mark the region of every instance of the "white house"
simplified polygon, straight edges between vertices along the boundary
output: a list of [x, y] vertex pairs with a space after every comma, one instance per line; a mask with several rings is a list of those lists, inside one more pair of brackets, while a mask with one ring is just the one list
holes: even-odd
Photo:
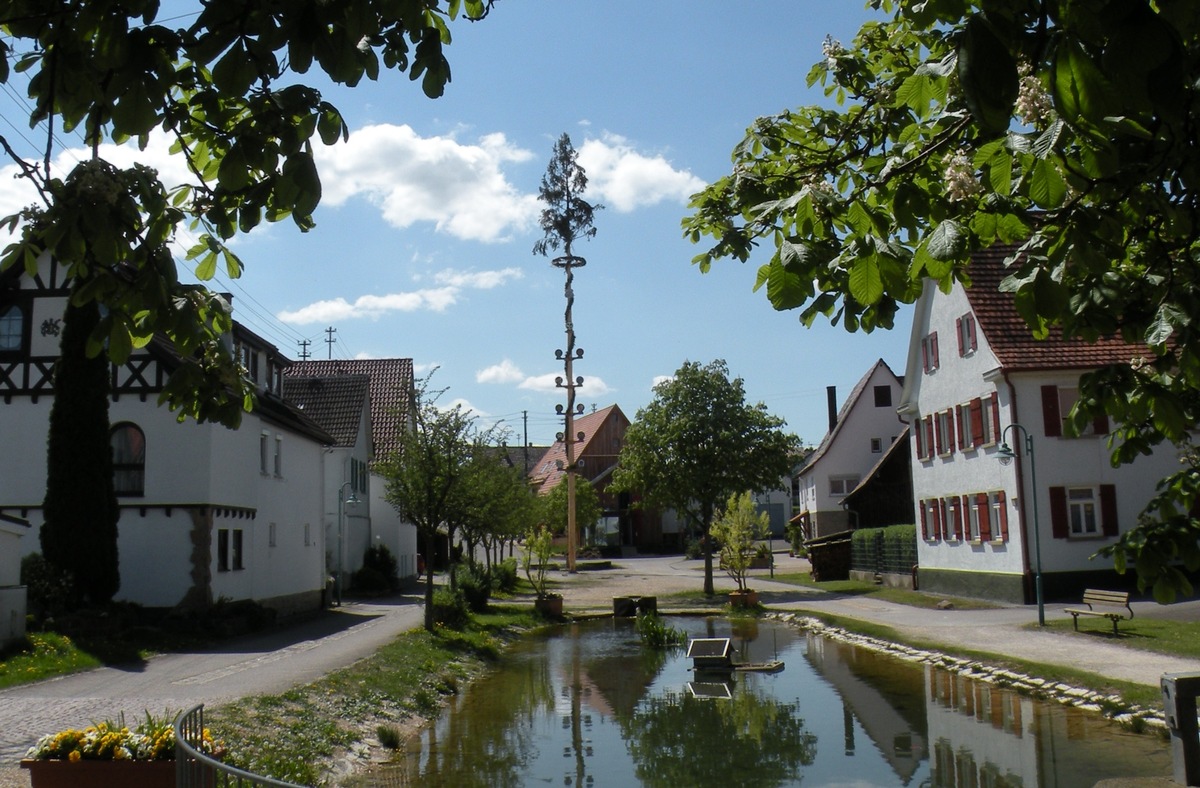
[[[377, 473], [377, 462], [393, 455], [399, 449], [401, 436], [413, 427], [414, 378], [412, 360], [407, 358], [340, 360], [305, 360], [294, 362], [286, 371], [284, 382], [287, 398], [336, 436], [326, 466], [326, 505], [324, 525], [331, 551], [331, 568], [337, 565], [339, 501], [341, 510], [342, 558], [348, 576], [361, 566], [368, 545], [385, 545], [397, 561], [399, 577], [410, 578], [417, 576], [418, 529], [400, 517], [394, 506], [386, 500], [386, 480]], [[357, 503], [349, 503], [352, 489]]]
[[0, 514], [0, 650], [10, 643], [24, 638], [27, 601], [25, 587], [20, 584], [20, 539], [28, 532], [29, 524], [23, 520], [9, 515]]
[[806, 540], [850, 529], [856, 525], [841, 504], [845, 496], [855, 489], [906, 427], [897, 417], [896, 408], [902, 384], [886, 363], [880, 358], [857, 383], [839, 411], [836, 407], [835, 390], [829, 389], [830, 429], [816, 449], [807, 456], [793, 478], [793, 522], [800, 523]]
[[[323, 451], [332, 438], [282, 399], [282, 371], [289, 363], [273, 346], [236, 323], [230, 341], [257, 387], [257, 405], [236, 431], [212, 423], [178, 422], [174, 413], [156, 403], [165, 379], [179, 358], [165, 342], [156, 339], [121, 366], [113, 365], [110, 416], [115, 485], [119, 503], [118, 542], [120, 587], [115, 598], [152, 607], [202, 606], [218, 599], [255, 600], [285, 613], [319, 607], [326, 582], [324, 533], [319, 521], [323, 505]], [[46, 450], [49, 414], [54, 397], [51, 376], [59, 351], [59, 335], [69, 290], [64, 272], [48, 257], [40, 262], [36, 278], [14, 268], [0, 276], [0, 429], [7, 449], [0, 454], [0, 514], [29, 519], [33, 526], [20, 540], [21, 555], [41, 550], [38, 537], [46, 485]]]
[[[1176, 467], [1176, 455], [1168, 446], [1129, 465], [1112, 468], [1106, 443], [1107, 423], [1099, 422], [1080, 437], [1067, 437], [1064, 419], [1077, 398], [1080, 373], [1109, 363], [1129, 363], [1148, 351], [1115, 339], [1088, 344], [1054, 332], [1045, 340], [1035, 340], [1016, 311], [1012, 297], [999, 290], [1010, 248], [993, 248], [976, 254], [969, 268], [971, 289], [956, 284], [945, 294], [928, 280], [916, 306], [899, 414], [912, 425], [914, 518], [918, 525], [919, 587], [926, 590], [1021, 602], [1032, 602], [1039, 557], [1045, 596], [1068, 596], [1088, 585], [1129, 584], [1114, 573], [1111, 563], [1091, 557], [1134, 524], [1160, 479]], [[1006, 442], [1017, 456], [1008, 465], [1001, 464], [1000, 447]]]

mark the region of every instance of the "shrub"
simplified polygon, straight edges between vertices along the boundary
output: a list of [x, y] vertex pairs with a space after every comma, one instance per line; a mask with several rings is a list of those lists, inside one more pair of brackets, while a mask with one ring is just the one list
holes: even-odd
[[447, 588], [440, 588], [434, 591], [433, 600], [433, 619], [436, 624], [440, 624], [453, 629], [461, 629], [469, 620], [467, 605], [463, 595], [457, 591], [452, 591]]
[[454, 569], [455, 585], [472, 612], [484, 612], [487, 608], [491, 592], [491, 580], [486, 570], [472, 564], [457, 564]]
[[364, 554], [363, 568], [372, 570], [379, 573], [385, 581], [389, 589], [394, 590], [399, 587], [398, 570], [397, 560], [386, 546], [382, 544], [377, 544], [367, 549]]
[[382, 746], [388, 749], [394, 750], [398, 750], [402, 743], [400, 731], [396, 727], [387, 725], [380, 724], [376, 730], [377, 736]]
[[367, 593], [379, 593], [391, 590], [392, 585], [384, 574], [377, 569], [365, 565], [352, 575], [351, 584], [356, 591]]
[[27, 600], [31, 611], [42, 617], [56, 616], [68, 609], [68, 603], [71, 597], [73, 585], [70, 573], [47, 562], [41, 553], [32, 553], [22, 558], [20, 572], [20, 582], [27, 587]]
[[510, 594], [516, 591], [518, 583], [518, 566], [515, 558], [510, 558], [492, 566], [491, 575], [491, 587], [494, 592]]

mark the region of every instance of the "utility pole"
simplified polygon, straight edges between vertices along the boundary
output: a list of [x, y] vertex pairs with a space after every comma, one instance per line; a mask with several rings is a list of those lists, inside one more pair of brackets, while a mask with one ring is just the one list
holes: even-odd
[[301, 361], [306, 361], [311, 357], [308, 349], [310, 344], [310, 340], [305, 339], [297, 342], [301, 349], [298, 355]]
[[337, 328], [329, 327], [325, 330], [326, 336], [326, 341], [328, 349], [328, 359], [332, 360], [332, 348], [337, 340], [333, 335], [337, 332]]

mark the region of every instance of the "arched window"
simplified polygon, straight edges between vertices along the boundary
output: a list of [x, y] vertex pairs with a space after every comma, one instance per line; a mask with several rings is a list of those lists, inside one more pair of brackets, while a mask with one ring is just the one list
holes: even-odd
[[110, 443], [112, 454], [114, 493], [119, 496], [140, 496], [144, 494], [145, 463], [145, 440], [143, 431], [136, 424], [123, 422], [113, 426], [110, 435]]
[[0, 308], [0, 352], [20, 350], [22, 346], [24, 319], [23, 309], [19, 306], [15, 304]]

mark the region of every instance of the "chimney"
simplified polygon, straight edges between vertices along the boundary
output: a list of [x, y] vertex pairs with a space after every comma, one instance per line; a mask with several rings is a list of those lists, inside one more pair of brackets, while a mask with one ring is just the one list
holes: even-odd
[[837, 424], [837, 403], [836, 386], [827, 386], [828, 419], [829, 425], [829, 431], [832, 432]]

